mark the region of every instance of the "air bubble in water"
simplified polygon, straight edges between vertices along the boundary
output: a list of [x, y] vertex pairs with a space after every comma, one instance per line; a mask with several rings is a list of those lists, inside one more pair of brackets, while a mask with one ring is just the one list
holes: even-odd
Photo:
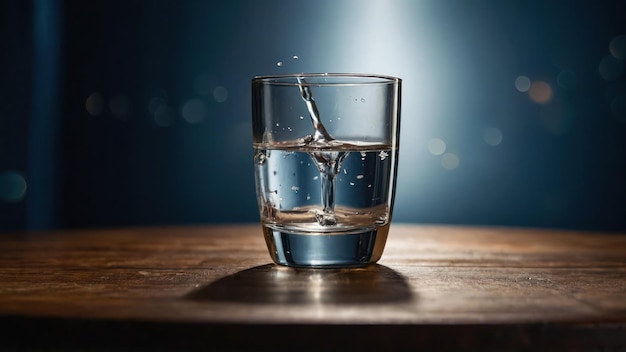
[[358, 175], [357, 174], [356, 179], [363, 179], [364, 177], [364, 175]]
[[312, 199], [311, 198], [310, 194], [307, 194], [306, 199], [308, 200]]
[[364, 103], [366, 101], [365, 98], [361, 98], [361, 102]]
[[294, 186], [291, 187], [291, 190], [297, 193], [299, 189], [299, 187], [294, 185]]
[[287, 127], [288, 131], [291, 132], [293, 131], [291, 127]]
[[284, 62], [280, 61], [275, 64], [279, 67], [280, 67], [284, 64], [282, 63]]
[[296, 55], [295, 54], [292, 58], [295, 60], [298, 60], [300, 58]]
[[302, 120], [305, 118], [302, 116], [299, 117], [301, 121]]
[[314, 175], [313, 180], [317, 180], [319, 177], [320, 176], [315, 176]]
[[348, 183], [352, 186], [353, 186], [356, 184], [353, 182]]

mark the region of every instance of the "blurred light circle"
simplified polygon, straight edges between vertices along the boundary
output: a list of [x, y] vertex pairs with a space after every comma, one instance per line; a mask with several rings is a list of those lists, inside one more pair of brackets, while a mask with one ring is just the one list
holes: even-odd
[[615, 119], [621, 122], [626, 122], [626, 92], [622, 92], [622, 93], [615, 96], [612, 100], [610, 105], [612, 114]]
[[109, 107], [113, 115], [121, 120], [125, 121], [129, 112], [129, 101], [128, 97], [124, 96], [115, 96], [111, 98], [109, 103]]
[[164, 105], [168, 105], [166, 99], [162, 97], [156, 96], [157, 97], [152, 97], [148, 103], [148, 109], [151, 114], [155, 114], [158, 108]]
[[210, 96], [212, 91], [218, 81], [211, 75], [204, 73], [206, 74], [201, 74], [197, 76], [194, 80], [194, 87], [197, 94], [203, 96]]
[[459, 165], [460, 163], [460, 159], [456, 154], [452, 153], [446, 153], [442, 155], [441, 163], [444, 168], [448, 170], [452, 170], [456, 169]]
[[606, 55], [601, 61], [598, 67], [599, 72], [602, 78], [608, 81], [612, 81], [617, 79], [622, 74], [623, 70], [624, 63], [611, 55]]
[[528, 91], [530, 99], [537, 103], [541, 104], [545, 104], [551, 100], [553, 94], [551, 86], [547, 82], [539, 80], [532, 82], [532, 83]]
[[576, 78], [575, 73], [569, 70], [563, 70], [558, 74], [557, 79], [557, 83], [560, 87], [567, 88], [571, 88], [575, 86], [576, 82]]
[[499, 129], [494, 127], [489, 127], [491, 128], [486, 128], [483, 134], [483, 139], [485, 143], [492, 146], [496, 146], [500, 144], [502, 142], [503, 136], [500, 130]]
[[430, 153], [434, 155], [440, 155], [444, 153], [446, 149], [446, 145], [444, 141], [442, 139], [438, 138], [434, 138], [430, 139], [427, 146]]
[[517, 90], [521, 92], [525, 92], [529, 90], [531, 85], [531, 83], [530, 79], [526, 76], [521, 75], [516, 78], [515, 82], [515, 86]]
[[156, 108], [154, 115], [154, 120], [157, 126], [162, 127], [169, 127], [174, 123], [175, 119], [175, 113], [173, 109], [167, 105], [163, 104]]
[[102, 114], [104, 110], [104, 99], [102, 94], [98, 92], [94, 92], [88, 96], [85, 102], [85, 107], [88, 113], [95, 116]]
[[574, 124], [576, 112], [573, 106], [559, 100], [556, 100], [550, 104], [544, 106], [540, 111], [539, 117], [540, 117], [542, 125], [547, 132], [556, 135], [562, 135], [568, 132]]
[[226, 101], [228, 97], [228, 91], [225, 87], [221, 86], [217, 86], [214, 90], [213, 92], [213, 96], [216, 102], [221, 102], [219, 103]]
[[189, 99], [183, 106], [181, 112], [183, 119], [189, 123], [193, 124], [202, 122], [204, 120], [205, 112], [205, 105], [203, 101], [199, 99]]
[[626, 34], [624, 35], [619, 35], [612, 39], [609, 45], [609, 49], [613, 57], [617, 58], [618, 59], [626, 59]]
[[25, 197], [27, 189], [27, 183], [23, 175], [18, 172], [14, 171], [7, 171], [0, 174], [0, 199], [6, 202], [16, 202], [21, 200]]

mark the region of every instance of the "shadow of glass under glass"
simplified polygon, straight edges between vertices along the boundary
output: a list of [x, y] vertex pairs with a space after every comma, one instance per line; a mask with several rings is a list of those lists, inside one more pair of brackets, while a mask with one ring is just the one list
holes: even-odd
[[264, 304], [292, 304], [323, 303], [330, 304], [337, 303], [372, 304], [395, 303], [405, 302], [415, 299], [404, 277], [388, 267], [377, 264], [355, 269], [297, 269], [268, 264], [247, 269], [219, 279], [207, 285], [191, 291], [185, 298], [196, 301], [213, 301]]

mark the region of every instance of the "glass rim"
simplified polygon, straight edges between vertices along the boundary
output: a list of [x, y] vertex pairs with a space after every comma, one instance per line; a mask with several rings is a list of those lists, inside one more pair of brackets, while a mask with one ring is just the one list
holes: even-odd
[[378, 74], [358, 73], [293, 73], [289, 74], [277, 74], [261, 75], [253, 77], [252, 83], [262, 83], [274, 85], [296, 86], [300, 85], [297, 78], [314, 79], [313, 81], [307, 81], [307, 85], [324, 86], [339, 86], [389, 84], [400, 83], [402, 79], [394, 76]]

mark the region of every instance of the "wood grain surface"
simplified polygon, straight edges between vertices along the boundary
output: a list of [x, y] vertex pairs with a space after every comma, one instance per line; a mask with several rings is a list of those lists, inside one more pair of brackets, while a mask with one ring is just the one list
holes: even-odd
[[[626, 235], [552, 230], [395, 224], [391, 230], [385, 251], [379, 264], [357, 269], [295, 269], [272, 265], [258, 225], [101, 229], [12, 233], [0, 234], [0, 319], [16, 337], [14, 346], [24, 346], [24, 331], [41, 336], [58, 337], [58, 329], [70, 329], [84, 333], [107, 330], [128, 331], [157, 331], [153, 336], [196, 331], [198, 340], [208, 336], [225, 338], [231, 336], [231, 342], [242, 343], [241, 333], [265, 335], [262, 330], [278, 326], [286, 332], [304, 326], [308, 328], [292, 332], [291, 337], [331, 328], [323, 333], [347, 336], [360, 326], [360, 333], [376, 328], [375, 332], [387, 331], [387, 336], [406, 333], [392, 340], [396, 343], [409, 340], [418, 343], [448, 336], [453, 328], [459, 342], [494, 341], [493, 337], [519, 345], [534, 343], [532, 337], [542, 336], [543, 347], [563, 346], [564, 342], [587, 348], [624, 347], [626, 332]], [[210, 333], [201, 326], [211, 326]]]

